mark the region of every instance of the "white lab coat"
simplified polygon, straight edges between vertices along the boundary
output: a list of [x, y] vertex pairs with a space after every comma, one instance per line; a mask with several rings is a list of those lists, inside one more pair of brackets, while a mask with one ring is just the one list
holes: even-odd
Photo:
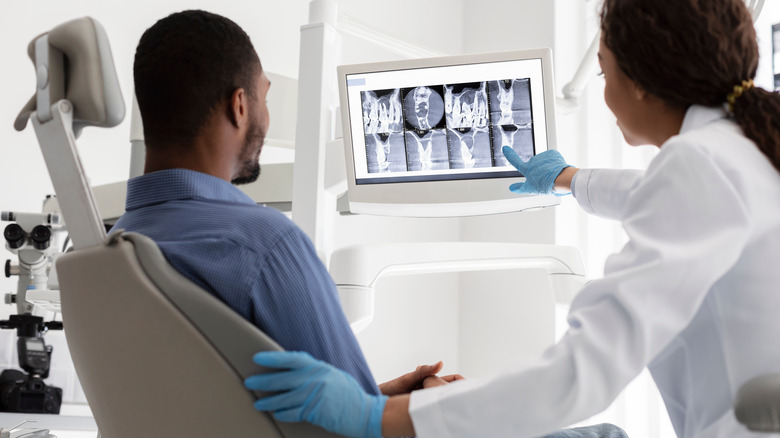
[[751, 433], [736, 421], [732, 406], [737, 389], [752, 377], [780, 370], [780, 174], [720, 108], [693, 107], [687, 112], [680, 134], [669, 139], [646, 171], [583, 170], [577, 177], [573, 193], [584, 209], [599, 216], [620, 220], [630, 239], [621, 252], [607, 259], [604, 278], [590, 282], [573, 301], [568, 318], [570, 328], [563, 338], [536, 361], [508, 368], [492, 378], [474, 379], [412, 394], [409, 411], [419, 437], [533, 437], [585, 419], [605, 409], [631, 380], [648, 367], [664, 399], [678, 437], [770, 437]]

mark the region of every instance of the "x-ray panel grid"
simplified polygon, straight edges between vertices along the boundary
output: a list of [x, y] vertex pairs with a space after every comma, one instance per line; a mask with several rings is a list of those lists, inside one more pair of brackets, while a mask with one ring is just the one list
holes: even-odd
[[497, 81], [419, 86], [418, 87], [363, 91], [361, 97], [368, 173], [377, 173], [499, 167], [508, 165], [500, 150], [503, 145], [511, 146], [526, 160], [534, 153], [529, 79], [510, 79]]

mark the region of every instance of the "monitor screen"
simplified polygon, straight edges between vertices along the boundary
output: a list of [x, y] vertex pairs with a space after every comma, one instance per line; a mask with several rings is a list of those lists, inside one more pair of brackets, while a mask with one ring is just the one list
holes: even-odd
[[[503, 146], [511, 146], [525, 161], [537, 153], [554, 147], [554, 108], [550, 50], [531, 51], [426, 59], [339, 67], [339, 71], [347, 162], [350, 209], [356, 212], [418, 216], [449, 216], [482, 214], [518, 210], [523, 205], [543, 206], [553, 202], [547, 197], [539, 197], [539, 202], [524, 200], [508, 191], [509, 179], [518, 179], [521, 175], [509, 165], [501, 151]], [[493, 206], [486, 209], [486, 202]]]

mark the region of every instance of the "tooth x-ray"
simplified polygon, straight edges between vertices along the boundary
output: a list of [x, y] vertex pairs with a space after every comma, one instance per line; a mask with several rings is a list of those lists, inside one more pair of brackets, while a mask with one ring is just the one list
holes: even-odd
[[442, 86], [431, 87], [427, 86], [418, 86], [420, 87], [402, 89], [404, 117], [407, 123], [407, 128], [421, 131], [425, 131], [444, 128], [444, 117], [445, 107], [442, 95]]
[[400, 89], [392, 89], [390, 90], [380, 90], [366, 91], [362, 93], [362, 102], [368, 173], [374, 173], [407, 171], [403, 115], [400, 93]]
[[449, 85], [445, 85], [445, 104], [448, 128], [447, 132], [450, 155], [450, 168], [454, 169], [492, 167], [493, 162], [490, 144], [488, 100], [486, 82]]
[[512, 147], [525, 161], [534, 154], [533, 122], [531, 108], [530, 78], [481, 82], [420, 86], [412, 88], [362, 91], [361, 95], [368, 173], [375, 173], [499, 167], [508, 165], [500, 149], [505, 145]]
[[490, 104], [492, 142], [494, 157], [494, 165], [503, 166], [508, 164], [501, 151], [503, 146], [511, 146], [525, 162], [534, 155], [533, 122], [531, 108], [530, 79], [516, 79], [511, 80], [489, 81], [488, 85]]
[[445, 108], [441, 86], [418, 86], [418, 87], [402, 89], [404, 116], [407, 130], [405, 136], [406, 140], [407, 160], [408, 170], [413, 171], [444, 170], [449, 168], [449, 156], [446, 133]]

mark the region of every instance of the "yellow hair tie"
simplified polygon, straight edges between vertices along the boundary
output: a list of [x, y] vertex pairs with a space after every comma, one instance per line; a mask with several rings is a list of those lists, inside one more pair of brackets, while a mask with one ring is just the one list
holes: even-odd
[[733, 112], [733, 107], [737, 99], [746, 91], [753, 87], [754, 83], [752, 79], [742, 81], [740, 85], [734, 85], [734, 92], [727, 94], [727, 99], [729, 110]]

